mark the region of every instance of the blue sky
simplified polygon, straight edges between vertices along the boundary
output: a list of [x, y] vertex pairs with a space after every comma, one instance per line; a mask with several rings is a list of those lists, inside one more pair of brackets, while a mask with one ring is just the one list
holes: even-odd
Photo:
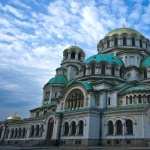
[[144, 34], [149, 38], [150, 36], [150, 0], [81, 0], [26, 0], [0, 0], [0, 120], [4, 119], [11, 114], [18, 112], [21, 116], [26, 117], [29, 115], [29, 110], [40, 105], [42, 100], [42, 90], [44, 83], [55, 74], [55, 68], [59, 67], [62, 57], [63, 50], [66, 46], [76, 44], [83, 48], [87, 56], [91, 55], [96, 53], [96, 44], [106, 33], [112, 29], [123, 26], [135, 28]]

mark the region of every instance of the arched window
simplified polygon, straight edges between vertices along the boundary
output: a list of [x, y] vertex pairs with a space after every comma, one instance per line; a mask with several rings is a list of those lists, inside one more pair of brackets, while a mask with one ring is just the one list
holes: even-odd
[[126, 46], [127, 44], [127, 40], [125, 36], [123, 38], [123, 46]]
[[126, 98], [126, 104], [128, 104], [129, 97], [127, 95]]
[[148, 70], [144, 69], [144, 79], [148, 78], [147, 77], [147, 71]]
[[112, 123], [112, 121], [108, 121], [107, 127], [108, 129], [108, 135], [113, 135], [114, 131], [113, 121]]
[[64, 59], [68, 59], [68, 52], [64, 52]]
[[67, 109], [75, 109], [83, 107], [84, 101], [84, 96], [82, 91], [78, 89], [75, 89], [71, 91], [68, 95], [66, 99], [65, 105]]
[[76, 132], [76, 124], [74, 120], [71, 124], [71, 136], [75, 136]]
[[133, 124], [132, 120], [128, 119], [126, 121], [126, 134], [128, 135], [132, 135], [133, 133]]
[[79, 133], [78, 133], [81, 137], [83, 135], [84, 129], [84, 123], [81, 119], [78, 124], [79, 129]]
[[132, 96], [130, 96], [130, 100], [129, 103], [132, 104]]
[[71, 59], [75, 59], [75, 52], [72, 52], [71, 55]]
[[30, 137], [33, 137], [34, 135], [34, 125], [32, 125], [30, 129]]
[[148, 47], [147, 44], [148, 45], [146, 41], [146, 48]]
[[39, 125], [36, 125], [36, 136], [39, 136]]
[[118, 45], [118, 38], [116, 36], [114, 39], [114, 46], [117, 47]]
[[78, 55], [78, 60], [81, 60], [82, 54], [80, 52]]
[[142, 103], [142, 98], [140, 94], [138, 97], [138, 103]]
[[116, 124], [116, 135], [122, 135], [123, 133], [123, 126], [121, 120], [117, 120], [115, 126]]
[[107, 100], [107, 105], [111, 105], [111, 98], [109, 96]]
[[95, 63], [93, 63], [95, 62], [91, 63], [91, 75], [94, 75], [95, 73]]
[[68, 136], [69, 132], [69, 123], [67, 122], [65, 122], [64, 127], [64, 136]]
[[132, 46], [135, 46], [135, 39], [136, 38], [132, 37]]
[[102, 63], [101, 66], [101, 74], [104, 75], [105, 75], [105, 63]]
[[112, 76], [116, 75], [115, 74], [115, 66], [113, 65], [112, 64], [111, 71]]
[[140, 41], [140, 48], [144, 47], [143, 46], [142, 40], [140, 39], [139, 43]]

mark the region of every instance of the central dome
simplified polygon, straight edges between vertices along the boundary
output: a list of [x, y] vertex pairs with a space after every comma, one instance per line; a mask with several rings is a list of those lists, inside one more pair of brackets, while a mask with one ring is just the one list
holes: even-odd
[[119, 35], [124, 34], [128, 34], [132, 35], [137, 34], [135, 35], [144, 36], [142, 34], [134, 29], [130, 28], [119, 28], [112, 30], [112, 31], [105, 35], [108, 36], [112, 36], [118, 34]]
[[97, 63], [102, 62], [106, 62], [112, 64], [123, 65], [123, 64], [122, 60], [112, 54], [99, 54], [92, 56], [86, 59], [85, 62], [85, 63], [89, 64], [87, 63], [96, 62]]

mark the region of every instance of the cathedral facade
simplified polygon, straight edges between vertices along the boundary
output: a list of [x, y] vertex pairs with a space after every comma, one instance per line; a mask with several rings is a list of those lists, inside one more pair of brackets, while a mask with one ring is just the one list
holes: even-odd
[[137, 145], [146, 146], [150, 145], [150, 40], [134, 29], [128, 28], [118, 28], [108, 33], [97, 45], [97, 54], [85, 59], [85, 53], [79, 46], [70, 46], [63, 51], [63, 59], [59, 68], [56, 69], [56, 75], [45, 84], [43, 88], [43, 97], [42, 104], [40, 107], [30, 110], [30, 117], [24, 119], [17, 115], [10, 116], [4, 121], [0, 122], [0, 144], [42, 145], [46, 144], [53, 145], [122, 145]]

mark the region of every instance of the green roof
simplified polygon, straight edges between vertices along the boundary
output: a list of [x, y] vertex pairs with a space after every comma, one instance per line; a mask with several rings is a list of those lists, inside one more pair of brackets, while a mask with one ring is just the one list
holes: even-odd
[[147, 57], [147, 59], [146, 57], [142, 63], [142, 66], [145, 67], [150, 67], [150, 57]]
[[107, 62], [111, 64], [123, 65], [123, 64], [122, 60], [112, 54], [96, 54], [98, 55], [94, 55], [86, 59], [85, 62], [86, 63], [97, 62], [95, 63], [103, 62]]
[[73, 81], [69, 82], [67, 86], [70, 86], [74, 84], [80, 84], [88, 91], [93, 89], [92, 83], [89, 81], [79, 81], [71, 80]]
[[123, 95], [124, 94], [136, 92], [143, 92], [150, 91], [150, 86], [148, 84], [144, 84], [143, 82], [143, 84], [135, 83], [128, 83], [124, 88], [120, 89], [120, 93], [119, 94]]
[[107, 34], [105, 35], [108, 36], [112, 36], [117, 34], [120, 35], [125, 33], [128, 34], [135, 34], [140, 36], [144, 36], [142, 34], [134, 29], [130, 28], [118, 28], [113, 30]]
[[66, 85], [67, 83], [67, 78], [63, 75], [56, 75], [56, 76], [50, 79], [47, 84], [54, 85]]

